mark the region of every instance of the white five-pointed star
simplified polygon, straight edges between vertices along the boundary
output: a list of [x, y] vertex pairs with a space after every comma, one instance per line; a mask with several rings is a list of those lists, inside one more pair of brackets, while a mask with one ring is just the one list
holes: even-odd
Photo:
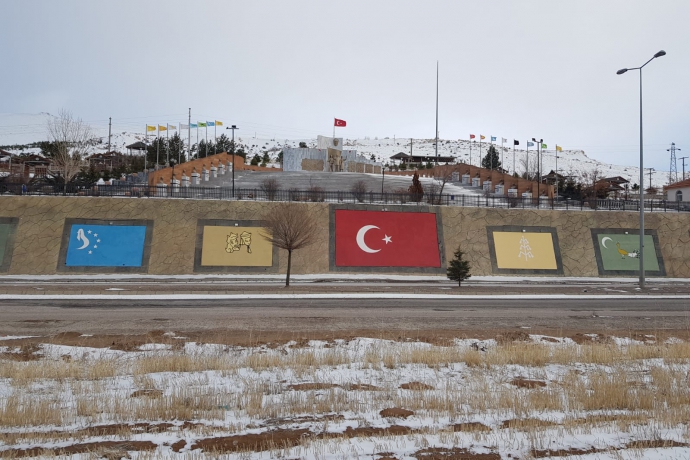
[[98, 245], [94, 245], [94, 249], [98, 248]]
[[99, 243], [102, 241], [99, 239], [98, 238], [96, 242]]
[[90, 250], [89, 249], [88, 254], [92, 254], [92, 251]]
[[384, 239], [383, 237], [383, 242], [384, 240], [386, 244], [391, 243], [392, 241], [391, 237], [387, 235], [386, 234]]
[[98, 237], [98, 234], [96, 233], [94, 233], [94, 237]]
[[87, 233], [90, 234], [93, 232], [90, 230], [88, 230]]

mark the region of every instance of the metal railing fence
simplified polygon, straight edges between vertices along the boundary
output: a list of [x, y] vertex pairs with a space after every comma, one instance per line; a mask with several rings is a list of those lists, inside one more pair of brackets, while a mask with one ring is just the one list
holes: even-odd
[[[187, 187], [166, 187], [130, 184], [81, 186], [72, 184], [46, 185], [27, 185], [7, 183], [0, 183], [0, 197], [5, 195], [48, 196], [145, 198], [165, 198], [227, 200], [308, 202], [318, 202], [352, 204], [403, 205], [415, 206], [428, 205], [494, 208], [576, 210], [639, 211], [639, 200], [588, 199], [584, 200], [557, 200], [542, 197], [538, 204], [536, 198], [530, 198], [481, 195], [427, 194], [420, 196], [411, 193], [375, 192], [327, 191], [315, 186], [306, 190], [290, 189], [286, 190], [246, 189], [235, 188], [234, 195], [231, 188], [191, 186]], [[686, 212], [690, 211], [690, 202], [659, 200], [644, 200], [645, 211]]]

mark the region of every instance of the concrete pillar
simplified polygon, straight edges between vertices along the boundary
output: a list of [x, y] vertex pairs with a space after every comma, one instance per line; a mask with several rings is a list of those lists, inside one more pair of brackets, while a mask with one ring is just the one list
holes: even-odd
[[217, 178], [217, 172], [218, 170], [216, 166], [211, 161], [211, 169], [210, 167], [211, 177], [213, 178]]
[[226, 169], [226, 168], [222, 161], [220, 161], [219, 164], [218, 170], [220, 174], [221, 175], [225, 175]]
[[164, 181], [162, 177], [159, 177], [159, 181], [156, 185], [156, 196], [161, 197], [166, 197], [167, 195], [167, 185]]
[[184, 188], [189, 187], [190, 183], [190, 179], [186, 174], [185, 170], [183, 168], [181, 179], [181, 186]]
[[209, 171], [204, 163], [203, 165], [202, 163], [202, 181], [204, 182], [208, 182], [209, 180]]
[[171, 181], [171, 188], [173, 196], [179, 194], [180, 188], [180, 181], [176, 178], [176, 174], [173, 174]]
[[196, 186], [200, 185], [200, 174], [196, 171], [196, 167], [194, 167], [192, 172], [191, 175], [191, 180], [192, 186]]

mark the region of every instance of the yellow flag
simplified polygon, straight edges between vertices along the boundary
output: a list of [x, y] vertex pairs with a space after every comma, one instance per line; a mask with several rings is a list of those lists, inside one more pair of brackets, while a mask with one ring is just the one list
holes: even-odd
[[562, 152], [563, 149], [561, 149], [563, 148], [557, 145], [556, 148], [557, 151]]
[[156, 130], [156, 126], [151, 126], [147, 125], [146, 128], [147, 128], [147, 132], [154, 131]]
[[215, 124], [217, 126], [223, 126], [223, 123], [221, 121], [217, 121], [216, 119]]
[[168, 129], [166, 128], [168, 127], [159, 125], [158, 128], [159, 131], [164, 131]]

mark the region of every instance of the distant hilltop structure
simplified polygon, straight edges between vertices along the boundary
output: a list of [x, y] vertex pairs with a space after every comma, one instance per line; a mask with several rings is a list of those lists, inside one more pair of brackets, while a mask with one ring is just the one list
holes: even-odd
[[318, 135], [316, 148], [283, 148], [283, 171], [307, 171], [340, 172], [381, 173], [381, 163], [372, 160], [357, 154], [357, 150], [343, 150], [343, 139]]

